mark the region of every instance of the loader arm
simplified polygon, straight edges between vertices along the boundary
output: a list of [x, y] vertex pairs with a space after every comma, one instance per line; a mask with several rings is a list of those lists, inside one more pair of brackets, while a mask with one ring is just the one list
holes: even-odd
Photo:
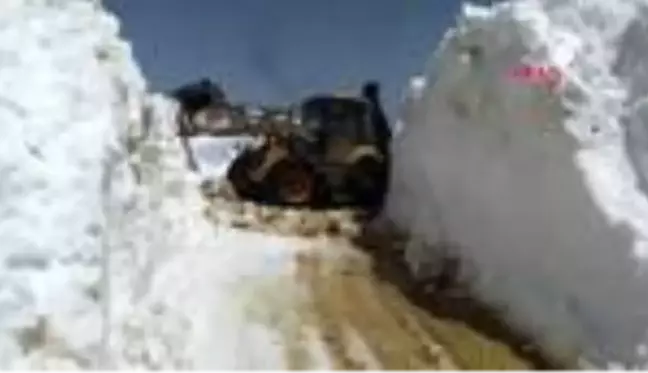
[[315, 136], [304, 127], [300, 126], [288, 109], [272, 109], [263, 107], [259, 108], [259, 115], [252, 115], [242, 106], [227, 105], [229, 106], [208, 107], [194, 114], [193, 118], [181, 116], [182, 120], [180, 124], [181, 128], [191, 128], [193, 131], [180, 131], [186, 136], [196, 136], [203, 135], [217, 137], [244, 136], [274, 136], [286, 138], [295, 135], [314, 142]]

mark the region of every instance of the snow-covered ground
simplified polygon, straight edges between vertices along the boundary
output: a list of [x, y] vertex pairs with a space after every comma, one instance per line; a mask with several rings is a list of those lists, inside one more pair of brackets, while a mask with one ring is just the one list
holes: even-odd
[[[615, 364], [645, 367], [648, 362], [648, 273], [648, 207], [647, 190], [648, 128], [645, 111], [646, 84], [646, 42], [648, 3], [642, 0], [608, 1], [552, 1], [522, 0], [487, 8], [466, 6], [456, 28], [449, 31], [425, 72], [425, 78], [416, 78], [403, 117], [404, 129], [395, 142], [394, 176], [386, 215], [411, 232], [431, 242], [441, 242], [464, 261], [465, 274], [482, 297], [500, 306], [517, 324], [532, 332], [558, 357], [577, 357], [600, 366]], [[508, 70], [525, 63], [536, 66], [557, 66], [566, 78], [562, 90], [552, 94], [548, 90], [507, 79]], [[421, 250], [413, 243], [407, 252], [415, 270], [435, 257], [436, 253]]]

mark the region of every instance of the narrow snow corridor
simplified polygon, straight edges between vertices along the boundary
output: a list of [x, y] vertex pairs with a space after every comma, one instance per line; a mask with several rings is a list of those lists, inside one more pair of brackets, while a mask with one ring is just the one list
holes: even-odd
[[[126, 42], [119, 37], [119, 22], [95, 0], [1, 0], [0, 13], [0, 197], [0, 369], [281, 369], [286, 368], [483, 369], [547, 367], [538, 345], [560, 360], [600, 366], [642, 367], [647, 363], [648, 277], [645, 272], [648, 231], [646, 181], [645, 67], [641, 50], [648, 4], [643, 0], [540, 1], [519, 0], [490, 7], [466, 7], [455, 28], [449, 31], [422, 77], [413, 79], [393, 147], [393, 172], [386, 214], [366, 227], [355, 211], [300, 211], [259, 206], [237, 200], [221, 180], [203, 184], [204, 175], [189, 170], [184, 147], [176, 135], [178, 104], [159, 94], [151, 94]], [[552, 64], [563, 69], [565, 89], [556, 93], [514, 83], [501, 77], [518, 63]], [[201, 162], [200, 173], [223, 174], [241, 139], [228, 139], [211, 148], [198, 138], [193, 145]], [[510, 324], [537, 339], [532, 342], [513, 333]], [[399, 235], [385, 224], [392, 223], [407, 234]]]

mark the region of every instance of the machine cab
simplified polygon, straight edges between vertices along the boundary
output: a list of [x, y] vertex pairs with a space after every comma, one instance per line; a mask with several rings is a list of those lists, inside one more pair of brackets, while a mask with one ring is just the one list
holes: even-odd
[[301, 103], [301, 118], [302, 124], [306, 129], [315, 133], [317, 138], [323, 138], [340, 137], [348, 139], [354, 142], [359, 142], [370, 141], [373, 135], [370, 123], [370, 108], [368, 103], [362, 99], [356, 98], [322, 96], [318, 96], [307, 99]]

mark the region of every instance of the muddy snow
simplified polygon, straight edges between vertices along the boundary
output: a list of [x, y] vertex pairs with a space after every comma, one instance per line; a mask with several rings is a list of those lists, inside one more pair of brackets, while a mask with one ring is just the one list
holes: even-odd
[[[449, 317], [447, 308], [443, 315], [435, 315], [430, 300], [448, 305], [459, 302], [444, 288], [445, 300], [436, 295], [430, 284], [420, 284], [410, 276], [406, 266], [394, 266], [402, 255], [407, 239], [384, 229], [367, 228], [365, 218], [361, 213], [351, 210], [316, 211], [263, 206], [237, 200], [226, 182], [207, 192], [205, 215], [223, 229], [243, 235], [257, 234], [259, 246], [265, 246], [258, 255], [264, 257], [266, 271], [250, 272], [245, 281], [233, 286], [243, 314], [253, 323], [258, 323], [275, 331], [274, 343], [281, 350], [285, 368], [306, 369], [321, 366], [340, 369], [432, 369], [479, 368], [498, 369], [511, 368], [524, 369], [541, 366], [545, 363], [538, 355], [520, 348], [525, 343], [504, 329], [495, 334], [480, 330], [473, 313], [452, 311], [454, 317]], [[482, 325], [505, 325], [492, 318]], [[429, 304], [417, 304], [413, 297], [426, 298]], [[275, 264], [274, 274], [267, 271], [272, 260]], [[282, 240], [284, 245], [267, 245], [275, 240]], [[467, 310], [476, 307], [465, 302], [461, 305]], [[412, 291], [417, 285], [425, 294]], [[409, 286], [409, 295], [399, 285]], [[242, 251], [250, 245], [248, 237]], [[282, 267], [281, 274], [277, 276], [277, 266]], [[246, 365], [245, 368], [258, 368], [262, 366]]]

